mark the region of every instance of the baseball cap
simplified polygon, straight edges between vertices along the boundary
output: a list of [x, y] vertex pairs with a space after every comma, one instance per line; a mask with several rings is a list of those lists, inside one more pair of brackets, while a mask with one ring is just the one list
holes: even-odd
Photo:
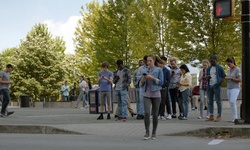
[[213, 54], [210, 58], [210, 61], [217, 61], [217, 57], [214, 55]]

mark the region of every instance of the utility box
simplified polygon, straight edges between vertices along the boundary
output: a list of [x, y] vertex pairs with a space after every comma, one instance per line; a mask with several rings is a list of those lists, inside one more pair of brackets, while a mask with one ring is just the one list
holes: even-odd
[[[98, 114], [100, 110], [98, 109], [100, 109], [99, 96], [99, 87], [94, 87], [96, 88], [91, 89], [88, 94], [89, 94], [88, 99], [89, 97], [88, 101], [89, 99], [89, 113], [92, 114]], [[112, 92], [110, 98], [111, 104], [110, 102], [111, 106], [109, 107], [111, 107], [111, 111], [110, 113], [114, 112], [113, 111], [112, 94]], [[103, 113], [107, 113], [107, 100], [106, 103], [104, 107], [104, 111], [106, 111]]]

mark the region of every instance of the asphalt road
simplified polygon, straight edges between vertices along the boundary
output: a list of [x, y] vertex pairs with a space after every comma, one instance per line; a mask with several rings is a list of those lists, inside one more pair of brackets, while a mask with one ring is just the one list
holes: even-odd
[[216, 140], [208, 138], [187, 137], [169, 136], [158, 136], [156, 140], [143, 140], [143, 138], [138, 136], [131, 137], [121, 136], [107, 136], [85, 135], [63, 135], [25, 134], [0, 134], [0, 150], [73, 150], [77, 149], [90, 150], [148, 150], [152, 149], [155, 150], [209, 150], [244, 150], [249, 149], [250, 139], [236, 139]]

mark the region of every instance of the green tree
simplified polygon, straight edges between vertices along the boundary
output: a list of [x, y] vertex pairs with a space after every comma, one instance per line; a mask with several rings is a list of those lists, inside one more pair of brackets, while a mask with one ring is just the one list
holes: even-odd
[[99, 62], [96, 58], [97, 54], [95, 50], [95, 44], [94, 42], [97, 37], [94, 33], [96, 29], [95, 21], [98, 20], [98, 10], [102, 8], [101, 7], [99, 3], [95, 2], [92, 2], [87, 5], [87, 12], [84, 11], [84, 7], [82, 5], [81, 10], [82, 19], [79, 20], [77, 26], [74, 39], [76, 47], [76, 53], [77, 61], [76, 65], [79, 69], [79, 75], [82, 75], [87, 74], [87, 76], [95, 76], [97, 73], [100, 60]]
[[170, 52], [173, 51], [171, 47], [171, 43], [174, 42], [171, 39], [173, 33], [171, 31], [171, 20], [169, 20], [169, 11], [168, 13], [169, 5], [169, 0], [151, 0], [149, 1], [138, 1], [138, 3], [135, 8], [134, 18], [133, 16], [131, 19], [131, 23], [134, 24], [134, 31], [132, 32], [137, 34], [136, 39], [136, 45], [140, 45], [139, 47], [144, 50], [143, 51], [139, 50], [138, 50], [140, 53], [144, 51], [144, 56], [146, 54], [152, 53], [160, 56], [162, 55], [166, 56], [170, 56]]
[[[239, 58], [241, 53], [241, 47], [240, 42], [241, 38], [240, 27], [240, 22], [225, 21], [221, 19], [214, 19], [213, 14], [213, 0], [186, 1], [176, 0], [171, 0], [169, 7], [169, 13], [170, 19], [175, 23], [172, 25], [176, 26], [173, 29], [175, 34], [172, 36], [176, 43], [173, 43], [173, 46], [176, 50], [175, 55], [182, 59], [185, 62], [189, 62], [196, 59], [200, 60], [209, 58], [209, 56], [214, 54], [218, 56], [220, 62], [224, 62], [227, 57], [231, 56], [235, 56]], [[239, 12], [239, 6], [237, 3], [236, 7], [236, 11]]]
[[43, 24], [36, 24], [32, 29], [27, 35], [25, 40], [22, 41], [20, 47], [15, 52], [14, 57], [18, 58], [15, 62], [15, 68], [13, 72], [13, 79], [15, 83], [12, 87], [15, 96], [17, 97], [21, 94], [26, 94], [30, 96], [36, 100], [42, 96], [51, 97], [54, 99], [58, 97], [58, 89], [65, 78], [66, 70], [66, 64], [62, 63], [64, 58], [65, 43], [59, 37], [53, 38], [49, 32], [47, 27]]
[[4, 50], [3, 50], [0, 55], [0, 67], [1, 69], [5, 69], [6, 64], [12, 64], [13, 60], [17, 59], [13, 57], [14, 54], [17, 49], [18, 48], [9, 48]]
[[[92, 71], [95, 76], [100, 69], [100, 64], [104, 61], [108, 61], [111, 65], [110, 67], [112, 70], [117, 69], [115, 63], [117, 59], [122, 59], [126, 65], [130, 66], [133, 59], [133, 49], [130, 45], [134, 42], [133, 37], [131, 30], [134, 26], [129, 24], [129, 20], [132, 14], [132, 7], [134, 0], [119, 0], [115, 1], [109, 0], [101, 6], [96, 2], [90, 3], [87, 7], [88, 11], [87, 13], [82, 10], [82, 14], [83, 18], [79, 22], [76, 31], [75, 35], [76, 35], [75, 39], [76, 43], [77, 55], [82, 55], [85, 59], [87, 68], [82, 71], [85, 72]], [[97, 70], [90, 70], [91, 67], [87, 66], [92, 65]]]

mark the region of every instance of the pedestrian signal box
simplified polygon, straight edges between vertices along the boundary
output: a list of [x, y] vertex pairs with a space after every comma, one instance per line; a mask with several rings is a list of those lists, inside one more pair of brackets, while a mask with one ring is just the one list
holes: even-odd
[[214, 3], [214, 17], [217, 18], [222, 18], [233, 17], [234, 15], [234, 11], [235, 1], [233, 0], [216, 0]]

